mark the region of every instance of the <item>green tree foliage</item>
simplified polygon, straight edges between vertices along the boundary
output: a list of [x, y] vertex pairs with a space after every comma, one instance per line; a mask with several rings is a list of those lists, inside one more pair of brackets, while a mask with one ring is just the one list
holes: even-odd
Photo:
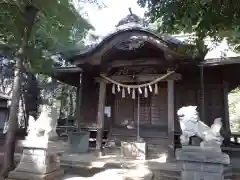
[[44, 73], [50, 73], [53, 64], [52, 54], [62, 50], [64, 47], [70, 47], [83, 37], [85, 31], [91, 27], [80, 15], [76, 10], [70, 0], [2, 0], [0, 3], [0, 49], [2, 54], [9, 55], [8, 58], [12, 57], [15, 63], [15, 73], [13, 87], [12, 98], [9, 117], [8, 130], [5, 142], [5, 152], [2, 173], [6, 178], [8, 172], [13, 169], [16, 132], [18, 122], [17, 119], [17, 115], [20, 97], [21, 85], [23, 81], [23, 72], [32, 71]]
[[[50, 71], [49, 67], [52, 65], [51, 56], [54, 53], [59, 52], [68, 48], [72, 48], [76, 43], [82, 40], [87, 30], [93, 27], [84, 19], [80, 15], [75, 9], [71, 1], [65, 0], [32, 0], [31, 4], [39, 9], [31, 34], [29, 38], [28, 46], [26, 50], [26, 56], [27, 54], [26, 63], [33, 69], [38, 72]], [[5, 49], [11, 50], [11, 55], [16, 53], [21, 45], [23, 33], [24, 26], [26, 25], [26, 17], [24, 17], [24, 8], [27, 1], [25, 0], [11, 0], [0, 2], [0, 48], [5, 47]]]
[[238, 49], [240, 44], [240, 27], [239, 23], [240, 19], [240, 1], [224, 0], [158, 0], [160, 1], [152, 0], [138, 0], [138, 3], [143, 7], [147, 7], [148, 11], [146, 15], [149, 17], [152, 22], [157, 22], [158, 28], [161, 32], [174, 33], [178, 33], [182, 32], [187, 33], [195, 32], [199, 39], [202, 39], [208, 36], [219, 40], [224, 37], [227, 37], [229, 42], [234, 46], [234, 48]]

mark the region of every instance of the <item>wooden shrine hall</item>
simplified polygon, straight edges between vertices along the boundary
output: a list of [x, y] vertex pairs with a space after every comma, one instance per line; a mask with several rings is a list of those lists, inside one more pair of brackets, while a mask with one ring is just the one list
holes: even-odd
[[129, 24], [120, 23], [115, 31], [108, 35], [100, 41], [75, 53], [69, 53], [68, 59], [73, 66], [62, 68], [56, 68], [54, 76], [61, 81], [78, 87], [78, 96], [76, 120], [80, 129], [84, 127], [94, 127], [97, 129], [96, 148], [100, 153], [103, 149], [102, 137], [104, 129], [109, 132], [107, 142], [114, 142], [116, 146], [120, 146], [121, 142], [144, 141], [146, 144], [146, 158], [152, 158], [162, 153], [173, 155], [174, 148], [178, 146], [178, 139], [180, 132], [180, 127], [176, 113], [178, 109], [184, 106], [192, 105], [197, 106], [201, 120], [210, 126], [215, 118], [220, 117], [223, 119], [223, 134], [226, 146], [231, 134], [229, 122], [228, 103], [228, 93], [233, 89], [237, 87], [239, 83], [239, 79], [237, 75], [240, 69], [239, 60], [234, 60], [222, 59], [206, 60], [202, 57], [193, 54], [193, 46], [184, 43], [172, 37], [165, 35], [161, 36], [154, 32], [135, 22], [140, 20], [133, 17], [134, 21]]

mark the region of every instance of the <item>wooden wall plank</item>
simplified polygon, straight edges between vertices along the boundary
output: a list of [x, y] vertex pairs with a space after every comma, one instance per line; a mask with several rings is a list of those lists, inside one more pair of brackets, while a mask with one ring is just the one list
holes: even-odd
[[157, 95], [152, 95], [151, 102], [152, 100], [151, 107], [151, 124], [156, 125], [168, 126], [167, 125], [167, 120], [168, 116], [167, 111], [167, 97], [168, 99], [167, 89], [168, 88], [164, 87], [159, 86], [159, 91]]
[[96, 123], [97, 115], [97, 107], [98, 101], [99, 85], [96, 83], [95, 83], [94, 79], [90, 77], [85, 74], [83, 74], [82, 79], [82, 92], [80, 110], [80, 122], [83, 123]]

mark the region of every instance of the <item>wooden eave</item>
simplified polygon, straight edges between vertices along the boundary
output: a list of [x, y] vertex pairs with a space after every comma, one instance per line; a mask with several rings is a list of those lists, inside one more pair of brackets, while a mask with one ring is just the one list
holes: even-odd
[[82, 69], [78, 68], [80, 67], [73, 66], [69, 66], [71, 67], [61, 67], [55, 68], [53, 73], [52, 76], [53, 77], [62, 82], [73, 86], [77, 86], [76, 87], [80, 85], [80, 74], [82, 73]]
[[222, 58], [218, 58], [208, 59], [201, 62], [200, 65], [207, 66], [216, 66], [227, 65], [236, 64], [240, 64], [240, 57], [224, 57]]

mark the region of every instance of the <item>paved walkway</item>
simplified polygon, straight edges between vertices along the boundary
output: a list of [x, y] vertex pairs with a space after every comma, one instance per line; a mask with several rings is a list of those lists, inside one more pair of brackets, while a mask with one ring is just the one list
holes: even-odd
[[[127, 168], [136, 167], [137, 165], [141, 165], [153, 170], [159, 170], [159, 169], [163, 170], [180, 171], [181, 169], [180, 164], [177, 162], [167, 163], [166, 164], [164, 160], [160, 159], [146, 160], [147, 161], [138, 160], [134, 160], [124, 159], [120, 156], [116, 155], [109, 155], [103, 156], [100, 158], [96, 157], [94, 153], [78, 154], [69, 154], [65, 153], [60, 157], [61, 165], [74, 168], [76, 167], [79, 168], [92, 168], [110, 169], [115, 168]], [[15, 153], [15, 160], [18, 161], [20, 160], [21, 153]], [[0, 163], [4, 154], [0, 152]]]
[[[62, 179], [63, 180], [117, 180], [130, 179], [130, 177], [136, 179], [136, 177], [140, 175], [140, 177], [148, 177], [143, 179], [147, 180], [151, 180], [152, 174], [149, 170], [143, 167], [141, 167], [134, 169], [115, 169], [117, 168], [109, 169], [95, 168], [89, 169], [83, 168], [79, 168], [63, 167], [65, 174]], [[4, 180], [1, 178], [0, 176], [0, 180]]]
[[[108, 180], [120, 180], [133, 178], [134, 179], [139, 179], [140, 176], [142, 180], [143, 176], [145, 180], [151, 180], [153, 175], [153, 173], [149, 170], [143, 167], [139, 167], [135, 169], [106, 169], [102, 170], [98, 169], [90, 170], [85, 170], [80, 168], [69, 170], [70, 169], [66, 170], [66, 173], [68, 174], [65, 175], [64, 180]], [[78, 174], [81, 173], [81, 176]]]
[[[156, 161], [139, 162], [141, 161], [133, 161], [125, 160], [119, 157], [113, 157], [107, 156], [100, 158], [95, 158], [97, 157], [93, 154], [89, 153], [90, 154], [81, 154], [83, 155], [75, 154], [65, 154], [61, 157], [61, 161], [66, 173], [64, 180], [98, 180], [105, 179], [107, 180], [106, 176], [108, 177], [111, 175], [117, 176], [113, 179], [115, 180], [120, 180], [119, 176], [114, 175], [114, 172], [117, 168], [119, 172], [119, 170], [123, 170], [123, 168], [133, 168], [133, 165], [142, 165], [151, 169], [154, 169], [171, 170], [175, 169], [175, 171], [179, 171], [178, 163], [161, 163]], [[20, 159], [20, 153], [15, 153], [16, 162]], [[3, 153], [0, 153], [0, 162], [2, 162]], [[240, 177], [232, 179], [233, 180], [240, 180]]]

